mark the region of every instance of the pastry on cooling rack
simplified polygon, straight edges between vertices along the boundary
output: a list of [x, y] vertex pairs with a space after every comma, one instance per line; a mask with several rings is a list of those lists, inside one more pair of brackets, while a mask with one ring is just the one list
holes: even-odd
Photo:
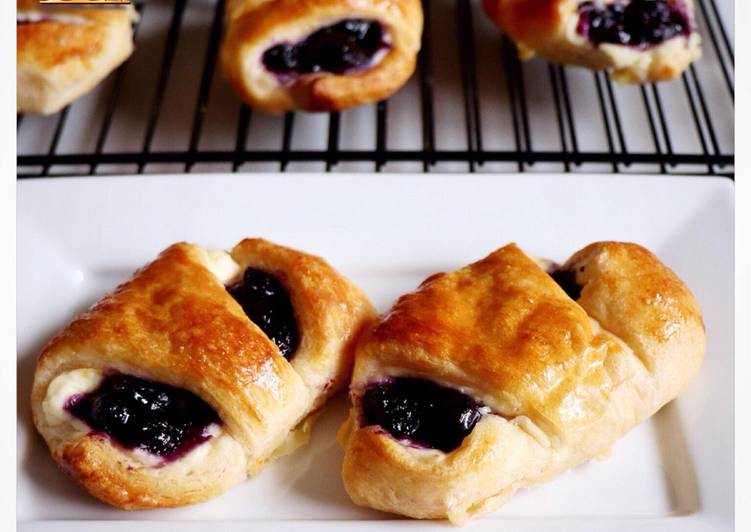
[[696, 29], [693, 0], [484, 0], [485, 9], [491, 18], [516, 44], [523, 60], [538, 55], [552, 62], [584, 66], [594, 69], [612, 69], [614, 80], [627, 83], [657, 82], [674, 79], [701, 56], [700, 37]]
[[31, 398], [35, 425], [46, 441], [54, 459], [93, 495], [116, 507], [127, 509], [176, 506], [207, 500], [262, 469], [264, 463], [305, 443], [315, 414], [328, 397], [348, 382], [352, 365], [352, 347], [360, 328], [375, 317], [367, 297], [322, 259], [255, 238], [240, 242], [231, 252], [211, 251], [183, 242], [169, 247], [154, 261], [63, 329], [44, 349], [37, 362]]
[[414, 71], [422, 33], [423, 17], [420, 0], [229, 0], [227, 6], [228, 24], [221, 54], [224, 73], [239, 95], [251, 105], [274, 113], [294, 110], [323, 111], [338, 110], [377, 101], [389, 96], [403, 85]]
[[131, 25], [137, 14], [131, 5], [120, 7], [79, 6], [79, 7], [40, 5], [37, 0], [17, 0], [17, 113], [29, 112], [47, 114], [55, 113], [80, 96], [93, 88], [132, 53], [133, 46]]
[[364, 336], [357, 350], [351, 388], [353, 407], [338, 436], [345, 450], [343, 472], [344, 486], [356, 504], [418, 518], [446, 518], [457, 524], [501, 506], [517, 489], [533, 485], [589, 459], [606, 456], [621, 435], [675, 397], [697, 373], [704, 355], [705, 335], [700, 309], [687, 287], [649, 251], [635, 244], [600, 242], [578, 251], [564, 266], [547, 271], [513, 244], [503, 247], [482, 260], [451, 273], [431, 276], [415, 292], [401, 297], [386, 317]]

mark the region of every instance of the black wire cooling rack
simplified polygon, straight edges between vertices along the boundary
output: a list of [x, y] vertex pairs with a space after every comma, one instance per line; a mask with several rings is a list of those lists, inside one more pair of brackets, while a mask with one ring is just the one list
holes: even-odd
[[[141, 126], [128, 128], [126, 149], [110, 145], [120, 126], [114, 118], [117, 113], [134, 113], [124, 102], [133, 91], [124, 89], [125, 77], [134, 74], [133, 57], [114, 73], [95, 96], [98, 102], [88, 121], [71, 124], [71, 117], [82, 104], [76, 102], [51, 118], [17, 116], [18, 178], [83, 174], [148, 173], [167, 165], [168, 171], [198, 171], [198, 165], [217, 163], [220, 170], [237, 171], [254, 170], [253, 163], [267, 163], [260, 168], [285, 171], [293, 164], [303, 162], [319, 163], [326, 171], [338, 170], [344, 162], [360, 162], [359, 171], [390, 171], [392, 163], [413, 163], [413, 170], [440, 171], [443, 163], [459, 164], [464, 171], [534, 171], [543, 170], [627, 172], [635, 168], [642, 172], [733, 175], [734, 52], [725, 22], [715, 0], [696, 0], [698, 20], [704, 43], [704, 58], [672, 83], [623, 88], [611, 82], [607, 74], [544, 64], [538, 60], [522, 65], [511, 42], [486, 27], [479, 3], [468, 0], [424, 0], [425, 29], [409, 107], [415, 118], [414, 137], [407, 142], [393, 142], [393, 122], [406, 106], [394, 112], [392, 100], [373, 105], [369, 148], [343, 146], [342, 124], [344, 113], [330, 113], [325, 122], [318, 121], [325, 144], [311, 148], [292, 141], [301, 128], [311, 127], [300, 114], [288, 113], [280, 117], [265, 117], [223, 93], [214, 99], [231, 100], [232, 111], [225, 112], [221, 127], [228, 140], [225, 146], [207, 147], [203, 143], [212, 94], [223, 89], [216, 62], [223, 29], [224, 0], [203, 0], [205, 38], [202, 42], [203, 56], [189, 62], [176, 60], [181, 35], [185, 30], [185, 14], [192, 1], [176, 0], [170, 4], [149, 2], [136, 3], [143, 22], [156, 4], [170, 11], [161, 30], [160, 55], [138, 40], [140, 25], [136, 25], [136, 54], [150, 54], [158, 66], [147, 96], [138, 96]], [[171, 78], [184, 70], [200, 70], [191, 108], [181, 110], [190, 133], [184, 145], [162, 149], [154, 146]], [[447, 15], [451, 15], [457, 82], [451, 85], [453, 103], [464, 122], [438, 123], [436, 115], [446, 104], [436, 104], [436, 90], [443, 94], [445, 37], [436, 35], [437, 21], [445, 33]], [[267, 127], [273, 119], [280, 132], [278, 146], [254, 142], [253, 127]], [[86, 146], [61, 149], [61, 140], [82, 128], [93, 138]], [[541, 106], [549, 106], [552, 118], [542, 127], [550, 142], [539, 142], [541, 128], [531, 126]], [[509, 119], [493, 122], [486, 112], [497, 88], [503, 115]], [[509, 135], [505, 146], [488, 146], [488, 135], [502, 129]], [[477, 41], [497, 52], [497, 62], [476, 55]], [[496, 85], [478, 82], [478, 75], [493, 70], [498, 72]], [[576, 102], [584, 88], [592, 91], [584, 114]], [[458, 128], [463, 139], [448, 146], [441, 139], [448, 129], [456, 136]], [[636, 114], [644, 118], [642, 127], [624, 124]], [[631, 90], [628, 108], [624, 108], [622, 91]], [[676, 148], [676, 132], [689, 140]], [[601, 143], [597, 150], [586, 146], [594, 137]], [[23, 131], [32, 120], [36, 121], [34, 132]], [[486, 28], [480, 37], [475, 30], [478, 24]]]

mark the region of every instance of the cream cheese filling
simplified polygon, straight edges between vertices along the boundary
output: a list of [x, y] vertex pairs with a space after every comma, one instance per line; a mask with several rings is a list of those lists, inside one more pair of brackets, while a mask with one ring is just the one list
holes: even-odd
[[68, 412], [66, 406], [69, 400], [78, 395], [82, 395], [92, 391], [98, 387], [103, 378], [103, 371], [90, 368], [83, 368], [70, 371], [61, 374], [54, 378], [48, 387], [46, 396], [42, 404], [42, 409], [49, 424], [54, 427], [60, 427], [69, 424], [78, 432], [86, 432], [90, 430], [86, 424]]
[[238, 280], [242, 274], [242, 268], [226, 251], [220, 250], [207, 250], [207, 268], [218, 278], [220, 282], [226, 286]]
[[[652, 63], [659, 57], [681, 56], [688, 50], [694, 51], [699, 48], [700, 38], [694, 28], [693, 15], [689, 12], [689, 20], [691, 20], [691, 32], [687, 35], [676, 35], [662, 42], [645, 48], [613, 43], [592, 44], [587, 37], [579, 33], [578, 29], [580, 14], [576, 12], [565, 19], [563, 31], [566, 41], [572, 45], [572, 52], [578, 47], [584, 47], [595, 51], [603, 67], [608, 66], [615, 70], [614, 79], [618, 80], [639, 79], [646, 79]], [[612, 4], [616, 0], [606, 0], [600, 3], [604, 5]], [[631, 74], [625, 75], [619, 71], [628, 70]]]

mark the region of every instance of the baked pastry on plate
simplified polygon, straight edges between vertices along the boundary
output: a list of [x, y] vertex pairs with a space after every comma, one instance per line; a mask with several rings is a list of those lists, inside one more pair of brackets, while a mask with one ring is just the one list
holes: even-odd
[[47, 114], [55, 113], [100, 83], [108, 74], [129, 57], [133, 50], [132, 25], [136, 17], [136, 12], [132, 5], [122, 6], [74, 6], [40, 5], [37, 0], [17, 0], [17, 113], [29, 112]]
[[304, 443], [316, 412], [330, 396], [347, 383], [351, 372], [353, 344], [362, 327], [375, 317], [367, 296], [320, 258], [255, 238], [241, 241], [231, 252], [208, 251], [197, 245], [178, 242], [62, 330], [40, 353], [35, 373], [31, 400], [35, 425], [47, 443], [53, 458], [94, 496], [114, 506], [126, 509], [179, 506], [209, 499], [260, 470], [266, 462]]
[[700, 38], [696, 28], [693, 0], [483, 0], [486, 11], [492, 20], [516, 43], [521, 57], [527, 59], [537, 55], [555, 63], [578, 65], [596, 69], [612, 69], [612, 77], [618, 81], [628, 83], [658, 82], [676, 78], [694, 61], [701, 57]]
[[564, 266], [547, 271], [513, 244], [501, 248], [484, 259], [456, 271], [427, 278], [416, 292], [403, 296], [357, 347], [351, 390], [353, 408], [338, 436], [345, 450], [343, 480], [347, 491], [356, 504], [418, 518], [446, 518], [457, 524], [501, 506], [517, 489], [534, 485], [591, 458], [604, 457], [623, 434], [676, 396], [698, 372], [705, 350], [705, 335], [700, 309], [687, 287], [649, 251], [633, 243], [599, 242], [578, 251]]
[[253, 106], [275, 113], [293, 110], [332, 111], [377, 101], [389, 96], [404, 84], [413, 72], [422, 35], [423, 15], [420, 0], [227, 0], [227, 28], [221, 55], [224, 74], [241, 98]]

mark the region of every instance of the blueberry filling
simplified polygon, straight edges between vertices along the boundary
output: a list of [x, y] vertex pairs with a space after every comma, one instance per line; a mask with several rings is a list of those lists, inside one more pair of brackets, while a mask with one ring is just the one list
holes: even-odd
[[228, 292], [241, 306], [246, 314], [278, 347], [283, 356], [288, 359], [292, 357], [299, 343], [299, 334], [290, 298], [286, 289], [273, 275], [258, 269], [248, 268], [239, 282], [227, 287]]
[[555, 268], [548, 272], [552, 278], [565, 292], [570, 298], [576, 301], [581, 295], [581, 287], [576, 280], [576, 273], [574, 269], [569, 269]]
[[348, 19], [338, 23], [319, 29], [299, 43], [282, 43], [269, 48], [263, 55], [263, 63], [268, 70], [278, 75], [301, 75], [322, 72], [341, 74], [365, 67], [370, 63], [377, 52], [388, 46], [383, 26], [376, 21], [359, 19]]
[[411, 443], [448, 452], [457, 448], [488, 409], [462, 392], [421, 378], [393, 378], [373, 384], [367, 387], [361, 399], [363, 426], [378, 426], [385, 430], [398, 440], [407, 440]]
[[658, 44], [680, 35], [688, 36], [691, 28], [685, 8], [676, 1], [666, 0], [617, 0], [613, 3], [605, 4], [588, 1], [581, 3], [578, 9], [580, 17], [577, 29], [578, 33], [589, 38], [594, 45], [609, 43], [643, 48]]
[[105, 377], [98, 388], [88, 393], [72, 397], [66, 406], [67, 411], [87, 424], [95, 431], [107, 434], [123, 447], [131, 449], [138, 448], [167, 459], [175, 459], [212, 437], [204, 432], [209, 425], [220, 423], [220, 419], [214, 410], [201, 399], [188, 391], [160, 383], [122, 374], [112, 374]]

